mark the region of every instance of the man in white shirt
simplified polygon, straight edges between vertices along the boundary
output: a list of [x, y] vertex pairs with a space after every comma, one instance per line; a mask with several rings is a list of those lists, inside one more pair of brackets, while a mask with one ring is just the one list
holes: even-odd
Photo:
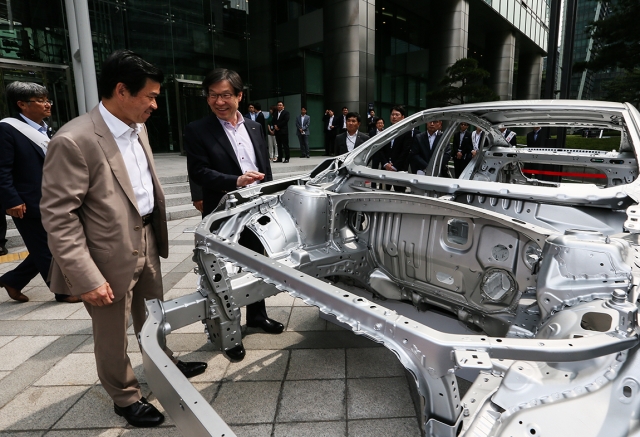
[[345, 115], [346, 123], [346, 131], [340, 134], [336, 137], [335, 144], [336, 155], [341, 155], [351, 151], [369, 139], [368, 135], [363, 133], [358, 130], [361, 123], [361, 118], [358, 112], [349, 112]]
[[[109, 56], [103, 65], [99, 85], [101, 103], [89, 112], [68, 122], [51, 141], [43, 169], [43, 196], [40, 207], [44, 226], [49, 235], [49, 246], [53, 255], [51, 270], [51, 287], [53, 291], [81, 297], [92, 320], [94, 347], [98, 375], [103, 387], [113, 400], [115, 413], [135, 427], [151, 427], [160, 425], [165, 417], [144, 398], [127, 354], [127, 331], [130, 314], [133, 320], [134, 333], [139, 334], [146, 317], [145, 299], [163, 299], [163, 290], [160, 257], [168, 257], [168, 239], [164, 194], [155, 172], [145, 122], [157, 107], [156, 102], [164, 76], [159, 69], [128, 50], [118, 50]], [[203, 373], [207, 363], [186, 363], [175, 359], [171, 350], [165, 350], [179, 370], [188, 378]]]

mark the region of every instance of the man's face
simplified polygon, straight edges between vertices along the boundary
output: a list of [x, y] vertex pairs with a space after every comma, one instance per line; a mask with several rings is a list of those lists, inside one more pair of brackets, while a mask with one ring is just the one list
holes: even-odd
[[343, 108], [342, 112], [344, 113], [342, 114], [346, 116], [347, 112], [348, 114], [348, 110], [347, 108]]
[[157, 109], [157, 105], [156, 98], [160, 95], [161, 84], [148, 78], [144, 86], [134, 97], [128, 90], [124, 89], [124, 97], [121, 101], [121, 111], [124, 118], [122, 121], [127, 124], [136, 123], [145, 123], [153, 111]]
[[280, 111], [284, 110], [284, 104], [282, 102], [278, 102], [277, 105], [277, 110]]
[[502, 133], [504, 133], [506, 129], [507, 128], [501, 127], [503, 128], [499, 128], [499, 131]]
[[47, 97], [32, 97], [25, 102], [19, 100], [18, 105], [19, 106], [23, 115], [33, 121], [40, 123], [43, 119], [51, 116], [51, 109], [52, 107]]
[[330, 117], [333, 117], [334, 115], [333, 111], [331, 110], [330, 109], [328, 113]]
[[463, 132], [464, 132], [468, 129], [469, 125], [466, 123], [460, 123], [460, 131]]
[[441, 121], [437, 120], [435, 121], [431, 121], [427, 123], [427, 132], [431, 135], [435, 132], [440, 129], [441, 125]]
[[249, 113], [254, 113], [255, 111], [255, 109], [253, 105], [249, 105], [249, 108], [248, 106]]
[[359, 129], [360, 123], [357, 119], [356, 117], [348, 117], [346, 121], [346, 126], [347, 130], [350, 135], [354, 135], [357, 130]]
[[384, 120], [382, 119], [378, 119], [376, 122], [376, 126], [377, 130], [382, 130], [384, 127]]
[[208, 93], [207, 102], [212, 111], [219, 119], [231, 122], [236, 122], [237, 112], [239, 104], [242, 99], [243, 93], [239, 92], [236, 96], [234, 89], [228, 80], [222, 80], [209, 86]]
[[307, 111], [305, 108], [301, 108], [301, 113], [303, 116], [306, 115]]
[[370, 113], [370, 114], [372, 117], [375, 116], [375, 111], [371, 110]]
[[394, 124], [401, 120], [405, 118], [400, 112], [396, 110], [392, 110], [390, 116], [390, 120], [391, 124]]

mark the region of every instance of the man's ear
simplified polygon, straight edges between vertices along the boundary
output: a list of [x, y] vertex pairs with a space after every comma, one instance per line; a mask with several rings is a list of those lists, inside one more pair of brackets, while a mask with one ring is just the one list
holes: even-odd
[[241, 101], [243, 96], [243, 92], [242, 91], [237, 94], [238, 100], [239, 101]]
[[129, 93], [127, 86], [123, 83], [119, 81], [116, 85], [114, 92], [114, 96], [118, 98], [123, 98], [125, 97], [127, 93]]

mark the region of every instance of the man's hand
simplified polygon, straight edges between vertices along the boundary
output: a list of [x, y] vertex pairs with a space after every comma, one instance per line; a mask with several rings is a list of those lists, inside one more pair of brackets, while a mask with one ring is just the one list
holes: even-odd
[[238, 177], [236, 185], [238, 187], [244, 187], [253, 183], [260, 180], [264, 180], [264, 174], [256, 171], [249, 171], [241, 175], [243, 176]]
[[384, 165], [384, 169], [388, 171], [395, 171], [397, 170], [393, 167], [392, 163], [389, 162]]
[[275, 125], [274, 128], [277, 132], [278, 131], [280, 130], [279, 126]]
[[458, 151], [456, 156], [457, 156], [458, 159], [462, 159], [462, 153], [459, 151]]
[[203, 211], [203, 200], [193, 201], [193, 206], [200, 212], [202, 213]]
[[23, 204], [7, 209], [6, 212], [9, 215], [13, 217], [22, 218], [26, 212], [26, 206], [23, 202]]
[[80, 297], [83, 301], [88, 303], [93, 306], [104, 306], [112, 304], [114, 297], [114, 295], [112, 290], [107, 282], [106, 282], [95, 289], [85, 293], [83, 293]]

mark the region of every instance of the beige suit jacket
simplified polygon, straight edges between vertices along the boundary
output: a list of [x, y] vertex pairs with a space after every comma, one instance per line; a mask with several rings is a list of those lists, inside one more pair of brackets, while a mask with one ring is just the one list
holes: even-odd
[[[48, 244], [54, 257], [49, 275], [52, 292], [77, 295], [93, 290], [105, 282], [109, 283], [117, 300], [121, 299], [129, 289], [142, 245], [142, 220], [124, 161], [116, 143], [97, 107], [88, 113], [74, 119], [63, 126], [52, 139], [48, 147], [43, 172], [42, 199], [40, 205], [43, 225], [48, 234]], [[139, 137], [148, 160], [153, 182], [155, 203], [153, 224], [160, 256], [166, 258], [168, 254], [168, 240], [164, 194], [157, 177], [145, 126]]]

